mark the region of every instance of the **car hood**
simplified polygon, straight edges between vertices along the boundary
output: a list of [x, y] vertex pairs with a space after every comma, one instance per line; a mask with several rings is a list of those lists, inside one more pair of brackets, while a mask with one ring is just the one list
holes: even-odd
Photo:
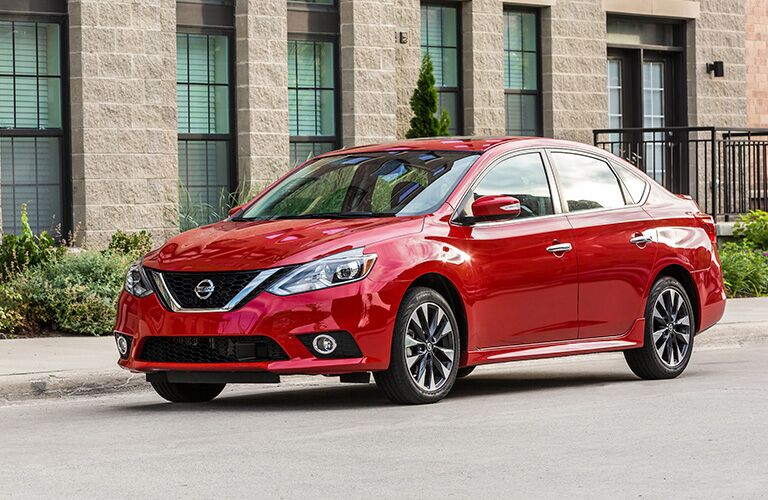
[[239, 222], [225, 221], [191, 230], [172, 238], [161, 247], [146, 256], [143, 263], [148, 267], [166, 271], [191, 271], [204, 272], [254, 270], [308, 262], [341, 251], [348, 250], [392, 238], [419, 232], [423, 226], [423, 217], [394, 217], [388, 218], [353, 219], [295, 219]]

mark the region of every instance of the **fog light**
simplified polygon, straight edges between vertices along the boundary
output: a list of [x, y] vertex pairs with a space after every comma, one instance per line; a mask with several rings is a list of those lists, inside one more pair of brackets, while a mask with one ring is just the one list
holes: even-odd
[[337, 343], [335, 339], [328, 335], [322, 334], [317, 336], [313, 340], [312, 345], [315, 351], [323, 355], [328, 355], [334, 352], [337, 347]]
[[117, 347], [120, 357], [124, 359], [128, 357], [130, 348], [130, 344], [126, 336], [118, 334], [115, 337]]

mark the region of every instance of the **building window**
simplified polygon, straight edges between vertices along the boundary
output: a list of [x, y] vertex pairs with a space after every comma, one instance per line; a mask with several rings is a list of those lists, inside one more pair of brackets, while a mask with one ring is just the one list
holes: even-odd
[[541, 113], [540, 87], [538, 65], [539, 52], [538, 21], [536, 12], [523, 10], [504, 10], [504, 66], [505, 88], [506, 129], [507, 135], [524, 136], [532, 136], [541, 135], [540, 113]]
[[182, 230], [225, 217], [232, 185], [230, 171], [232, 142], [231, 135], [231, 125], [230, 53], [228, 36], [196, 33], [178, 33], [177, 38], [177, 87], [179, 175], [181, 188], [180, 199], [180, 215]]
[[314, 156], [335, 149], [338, 142], [336, 134], [335, 47], [334, 42], [307, 40], [288, 40], [288, 77], [290, 152], [290, 165], [295, 166]]
[[26, 204], [31, 229], [37, 233], [44, 230], [59, 234], [65, 231], [62, 173], [62, 150], [63, 146], [61, 40], [60, 25], [55, 23], [0, 21], [0, 174], [3, 232], [16, 233], [21, 232], [20, 206]]
[[462, 119], [461, 83], [459, 57], [460, 49], [458, 35], [459, 31], [458, 7], [441, 5], [421, 4], [421, 55], [429, 54], [433, 63], [435, 79], [439, 98], [438, 117], [442, 114], [443, 110], [447, 111], [451, 121], [449, 132], [453, 135], [461, 134], [463, 126]]

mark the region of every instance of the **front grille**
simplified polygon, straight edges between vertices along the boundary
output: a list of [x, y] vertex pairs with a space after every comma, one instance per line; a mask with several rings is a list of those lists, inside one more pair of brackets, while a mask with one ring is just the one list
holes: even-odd
[[[176, 302], [184, 309], [215, 309], [222, 308], [259, 274], [258, 270], [248, 272], [223, 272], [209, 273], [187, 272], [163, 272], [162, 275], [169, 290]], [[216, 288], [209, 298], [201, 299], [195, 293], [195, 289], [203, 280], [210, 280]]]
[[182, 337], [150, 337], [145, 340], [137, 358], [142, 361], [176, 363], [221, 363], [258, 362], [282, 360], [288, 359], [287, 355], [275, 341], [268, 337], [260, 336], [186, 336]]

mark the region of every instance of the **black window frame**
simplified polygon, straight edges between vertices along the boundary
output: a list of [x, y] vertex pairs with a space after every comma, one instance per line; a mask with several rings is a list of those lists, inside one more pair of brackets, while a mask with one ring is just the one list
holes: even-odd
[[[340, 148], [342, 143], [341, 88], [340, 20], [339, 15], [338, 0], [334, 0], [331, 4], [322, 4], [292, 0], [288, 0], [288, 30], [287, 41], [297, 41], [331, 43], [333, 47], [333, 78], [334, 136], [321, 136], [291, 135], [289, 130], [289, 163], [292, 156], [290, 152], [295, 144], [325, 144], [330, 145], [330, 151]], [[289, 164], [290, 169], [303, 163], [303, 160], [295, 164]], [[319, 155], [313, 147], [312, 157]], [[318, 86], [315, 90], [329, 90]], [[290, 65], [292, 61], [288, 60], [286, 64]]]
[[[527, 95], [533, 95], [536, 99], [536, 108], [535, 113], [536, 125], [535, 136], [543, 136], [543, 103], [542, 80], [542, 59], [541, 10], [536, 8], [512, 5], [504, 5], [504, 14], [510, 12], [529, 13], [535, 15], [535, 23], [536, 31], [535, 42], [536, 46], [535, 50], [536, 56], [536, 90], [522, 89], [512, 89], [504, 88], [505, 102], [505, 134], [510, 135], [510, 132], [506, 125], [507, 123], [508, 109], [506, 100], [508, 95], [514, 95], [518, 96]], [[506, 55], [508, 51], [504, 47], [503, 51], [505, 56], [504, 70], [505, 74], [507, 70], [506, 63]], [[506, 33], [506, 14], [505, 16], [504, 30]]]
[[[192, 35], [223, 36], [227, 38], [228, 61], [227, 82], [228, 92], [228, 133], [198, 133], [178, 132], [178, 119], [177, 122], [177, 144], [183, 142], [225, 142], [227, 146], [226, 162], [227, 184], [229, 205], [233, 204], [232, 197], [239, 189], [239, 174], [237, 150], [237, 123], [236, 90], [237, 86], [236, 73], [236, 42], [234, 24], [234, 11], [228, 6], [211, 4], [177, 3], [177, 17], [181, 20], [198, 21], [202, 22], [207, 19], [216, 19], [217, 24], [208, 25], [190, 24], [177, 24], [176, 35]], [[181, 158], [179, 158], [179, 184], [182, 185], [181, 168]], [[223, 84], [216, 84], [206, 83], [207, 86], [223, 86]], [[230, 25], [224, 24], [225, 20], [232, 20]], [[201, 226], [210, 221], [201, 221]], [[217, 214], [223, 218], [227, 214]], [[179, 80], [176, 84], [178, 89]], [[177, 67], [179, 62], [177, 58]]]
[[[425, 0], [420, 2], [420, 16], [424, 6], [430, 6], [455, 9], [456, 13], [456, 47], [457, 59], [456, 63], [457, 69], [457, 87], [447, 87], [435, 85], [438, 95], [438, 101], [440, 101], [440, 94], [445, 93], [455, 94], [457, 114], [455, 124], [451, 123], [451, 128], [455, 128], [455, 134], [451, 135], [462, 136], [464, 133], [465, 119], [464, 98], [463, 35], [463, 2], [453, 1], [439, 1]], [[420, 60], [423, 60], [423, 51], [425, 47], [430, 48], [454, 48], [454, 47], [439, 45], [422, 45], [419, 36]], [[437, 111], [440, 113], [440, 104]]]
[[[61, 119], [61, 127], [57, 129], [11, 128], [0, 128], [0, 137], [19, 138], [58, 138], [59, 142], [60, 208], [60, 233], [53, 236], [64, 238], [71, 237], [73, 229], [73, 206], [71, 150], [71, 128], [69, 50], [69, 24], [66, 12], [66, 6], [62, 6], [61, 2], [49, 1], [34, 5], [40, 9], [32, 11], [37, 13], [26, 13], [18, 11], [0, 9], [0, 20], [11, 22], [59, 24], [59, 48]], [[1, 224], [3, 233], [17, 233], [16, 224], [11, 232]], [[38, 220], [37, 226], [41, 227]], [[14, 209], [19, 210], [19, 206]]]

